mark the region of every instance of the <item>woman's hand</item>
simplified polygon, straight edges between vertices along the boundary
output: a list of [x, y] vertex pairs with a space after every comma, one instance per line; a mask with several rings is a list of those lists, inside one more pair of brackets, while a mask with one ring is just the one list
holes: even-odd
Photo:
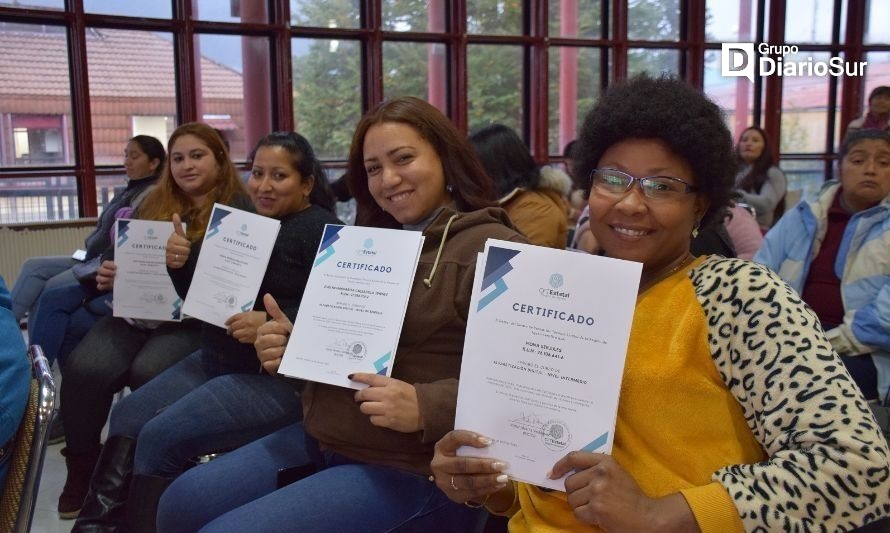
[[102, 262], [96, 273], [96, 281], [97, 289], [101, 291], [109, 291], [113, 290], [114, 281], [116, 273], [116, 267], [115, 262], [108, 260]]
[[369, 385], [367, 388], [357, 391], [354, 397], [356, 402], [360, 402], [360, 411], [369, 416], [372, 424], [376, 426], [383, 427], [406, 433], [419, 431], [424, 427], [416, 391], [414, 386], [406, 382], [389, 377], [368, 373], [355, 373], [349, 376], [350, 380]]
[[177, 269], [182, 267], [188, 260], [191, 248], [191, 243], [187, 238], [180, 218], [178, 214], [173, 214], [172, 219], [173, 227], [174, 231], [168, 239], [166, 247], [166, 266], [172, 269]]
[[257, 355], [262, 364], [264, 370], [271, 374], [275, 374], [279, 367], [293, 325], [277, 304], [273, 297], [269, 294], [264, 294], [264, 305], [267, 313], [272, 319], [258, 327], [254, 344]]
[[550, 479], [558, 479], [567, 473], [576, 471], [565, 480], [567, 500], [577, 520], [585, 524], [598, 526], [606, 531], [698, 531], [698, 525], [691, 510], [682, 495], [677, 493], [661, 498], [653, 499], [646, 496], [632, 477], [609, 455], [576, 451], [568, 454], [555, 464], [550, 474]]
[[234, 314], [224, 323], [227, 327], [227, 334], [244, 344], [254, 344], [257, 339], [257, 329], [266, 322], [266, 313], [262, 311], [250, 311]]
[[513, 502], [513, 485], [509, 484], [507, 475], [502, 473], [507, 467], [506, 463], [492, 458], [457, 456], [457, 449], [464, 445], [479, 448], [484, 448], [491, 444], [491, 440], [472, 432], [463, 430], [452, 430], [436, 443], [431, 468], [437, 485], [448, 498], [455, 502], [464, 503], [471, 501], [477, 503], [486, 502], [492, 510], [507, 511]]

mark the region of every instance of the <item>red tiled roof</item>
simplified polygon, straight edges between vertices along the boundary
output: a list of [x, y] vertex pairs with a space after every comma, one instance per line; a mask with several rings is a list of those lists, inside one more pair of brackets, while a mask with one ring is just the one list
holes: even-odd
[[[91, 97], [160, 98], [174, 98], [173, 43], [151, 32], [128, 30], [92, 29], [86, 34]], [[0, 32], [0, 74], [0, 95], [49, 96], [66, 96], [70, 95], [66, 34], [60, 33]], [[243, 99], [242, 74], [202, 56], [201, 68], [203, 98]]]

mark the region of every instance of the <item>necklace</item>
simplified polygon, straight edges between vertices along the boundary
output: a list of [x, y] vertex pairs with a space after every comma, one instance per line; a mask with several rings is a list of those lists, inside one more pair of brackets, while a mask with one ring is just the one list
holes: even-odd
[[644, 292], [661, 281], [668, 278], [689, 264], [695, 257], [690, 252], [686, 252], [682, 259], [674, 266], [664, 273], [658, 273], [649, 280], [642, 283], [639, 292], [640, 294]]

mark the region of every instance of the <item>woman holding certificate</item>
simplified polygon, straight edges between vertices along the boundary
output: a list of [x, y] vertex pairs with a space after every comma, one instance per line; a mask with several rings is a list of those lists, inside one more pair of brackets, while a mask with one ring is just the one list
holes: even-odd
[[719, 109], [698, 91], [677, 80], [639, 77], [610, 89], [586, 118], [576, 151], [578, 172], [591, 176], [590, 227], [606, 256], [643, 263], [643, 271], [626, 360], [611, 456], [574, 450], [549, 468], [549, 479], [564, 479], [565, 493], [510, 481], [503, 471], [509, 466], [494, 458], [472, 457], [472, 448], [486, 448], [488, 437], [458, 429], [438, 441], [432, 467], [437, 485], [450, 499], [511, 516], [510, 531], [633, 531], [850, 530], [890, 514], [890, 453], [865, 401], [819, 327], [817, 317], [777, 275], [755, 263], [716, 256], [692, 257], [689, 243], [700, 227], [720, 219], [731, 197], [734, 178], [732, 141]]
[[[348, 172], [351, 189], [368, 225], [422, 231], [425, 236], [390, 378], [376, 374], [352, 374], [349, 379], [369, 386], [359, 391], [309, 381], [302, 394], [304, 420], [188, 472], [174, 482], [162, 499], [157, 519], [160, 531], [389, 531], [393, 530], [470, 531], [484, 515], [447, 499], [428, 478], [434, 443], [453, 427], [457, 383], [476, 260], [487, 238], [523, 241], [500, 208], [491, 207], [492, 185], [465, 138], [433, 105], [405, 96], [380, 105], [359, 122], [350, 151]], [[265, 369], [273, 373], [279, 366], [292, 323], [276, 313], [259, 331], [256, 347]], [[301, 466], [298, 476], [278, 475], [281, 468]]]
[[[135, 390], [195, 350], [199, 346], [200, 329], [198, 321], [165, 322], [105, 316], [99, 320], [72, 352], [66, 361], [60, 395], [65, 407], [61, 414], [66, 426], [66, 447], [62, 452], [66, 459], [67, 478], [58, 503], [59, 516], [64, 519], [76, 518], [80, 512], [101, 447], [101, 432], [107, 420], [114, 394], [126, 387]], [[216, 132], [202, 124], [186, 124], [176, 129], [168, 143], [170, 157], [162, 167], [158, 184], [139, 205], [132, 218], [169, 222], [177, 212], [188, 224], [189, 234], [194, 239], [202, 236], [214, 202], [236, 205], [249, 205], [249, 200]], [[203, 174], [200, 179], [189, 179], [187, 174], [195, 174], [194, 158], [182, 156], [197, 147], [220, 168], [216, 171]], [[115, 280], [116, 264], [106, 259], [99, 270], [98, 283], [106, 290], [112, 290]]]
[[[184, 469], [189, 459], [204, 454], [233, 448], [299, 419], [301, 404], [291, 384], [260, 373], [253, 344], [257, 326], [266, 320], [265, 311], [260, 302], [252, 311], [234, 314], [229, 320], [227, 330], [203, 323], [200, 348], [118, 403], [111, 413], [109, 432], [74, 531], [114, 529], [120, 527], [127, 513], [127, 529], [153, 530], [157, 500], [172, 478]], [[288, 313], [295, 315], [324, 224], [341, 222], [329, 211], [333, 204], [326, 191], [324, 175], [309, 143], [294, 132], [277, 132], [262, 138], [254, 151], [253, 167], [246, 186], [253, 205], [241, 201], [232, 207], [246, 208], [281, 221], [281, 228], [260, 290], [277, 296]], [[182, 135], [182, 145], [174, 143], [171, 148], [171, 172], [184, 189], [223, 180], [239, 190], [243, 187], [218, 135], [206, 125], [194, 125], [196, 132]], [[174, 232], [167, 242], [166, 256], [168, 271], [179, 295], [185, 297], [196, 264], [206, 217], [184, 230], [176, 214], [172, 214]], [[212, 187], [203, 190], [208, 200], [220, 201]], [[128, 496], [134, 505], [127, 507]]]

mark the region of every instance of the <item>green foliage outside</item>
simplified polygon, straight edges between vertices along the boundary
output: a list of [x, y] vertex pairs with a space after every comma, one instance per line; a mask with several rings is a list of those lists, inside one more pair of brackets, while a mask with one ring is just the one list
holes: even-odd
[[[322, 158], [343, 160], [346, 156], [354, 127], [361, 115], [361, 49], [359, 41], [316, 39], [295, 39], [293, 45], [294, 111], [297, 130], [308, 138]], [[468, 45], [468, 123], [470, 132], [496, 121], [520, 131], [524, 120], [522, 103], [524, 50], [521, 45], [476, 45]], [[428, 55], [432, 47], [444, 54], [444, 44], [388, 42], [383, 45], [384, 97], [411, 95], [426, 98], [428, 87]], [[639, 39], [674, 40], [679, 33], [679, 0], [630, 0], [629, 33]], [[483, 34], [517, 34], [522, 31], [522, 3], [518, 0], [467, 0], [468, 32]], [[300, 1], [292, 22], [298, 25], [328, 27], [356, 27], [355, 0], [327, 0], [323, 2]], [[427, 31], [428, 2], [417, 0], [383, 0], [384, 29], [391, 31]], [[601, 85], [599, 50], [581, 47], [578, 56], [578, 98], [575, 111], [578, 122], [594, 103]], [[675, 51], [646, 50], [631, 53], [628, 73], [678, 71], [678, 57]], [[549, 115], [548, 125], [551, 154], [562, 150], [557, 144], [559, 61], [558, 49], [553, 47], [550, 54]], [[594, 37], [600, 34], [600, 1], [582, 0], [579, 4], [578, 35]], [[554, 0], [550, 12], [552, 29], [559, 29], [559, 0]]]

